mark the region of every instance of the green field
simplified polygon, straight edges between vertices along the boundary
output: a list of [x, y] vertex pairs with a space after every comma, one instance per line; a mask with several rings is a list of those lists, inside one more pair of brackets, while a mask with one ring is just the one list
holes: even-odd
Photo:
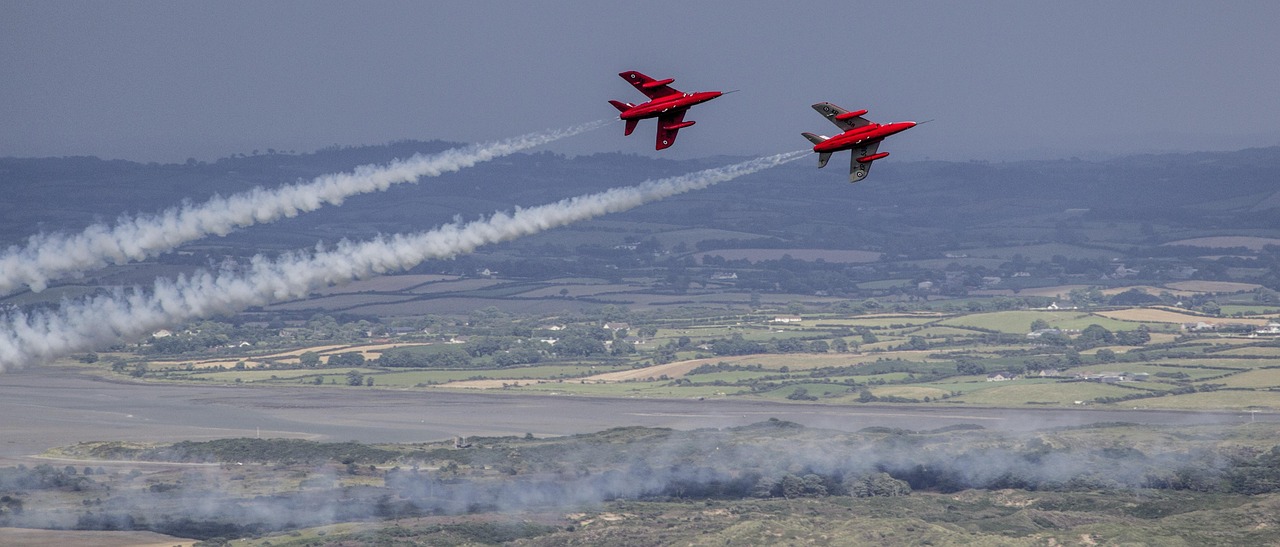
[[907, 333], [913, 335], [929, 337], [953, 337], [978, 336], [982, 333], [967, 329], [949, 326], [937, 326], [933, 327], [928, 327]]
[[911, 286], [911, 280], [907, 279], [891, 279], [887, 280], [882, 280], [858, 283], [857, 286], [859, 289], [870, 290], [886, 290], [898, 287], [907, 287]]
[[939, 322], [942, 318], [935, 316], [874, 316], [863, 318], [825, 319], [817, 322], [825, 326], [856, 328], [854, 327], [865, 327], [875, 329], [888, 328], [894, 325], [907, 326], [920, 326]]
[[1249, 315], [1273, 315], [1280, 314], [1280, 307], [1273, 305], [1255, 305], [1233, 304], [1224, 304], [1220, 306], [1221, 314], [1225, 316], [1231, 316], [1236, 314]]
[[1241, 355], [1250, 356], [1260, 356], [1273, 357], [1280, 361], [1280, 346], [1269, 346], [1265, 347], [1243, 347], [1214, 353], [1214, 355], [1227, 356], [1237, 356]]
[[1219, 367], [1238, 369], [1251, 369], [1272, 366], [1279, 364], [1275, 360], [1269, 359], [1242, 359], [1224, 358], [1220, 359], [1204, 358], [1183, 358], [1179, 357], [1168, 360], [1169, 364], [1196, 366]]
[[705, 384], [720, 381], [718, 382], [735, 383], [755, 379], [767, 376], [777, 376], [779, 373], [776, 369], [767, 369], [762, 371], [730, 371], [691, 375], [685, 375], [684, 378], [696, 383]]
[[744, 389], [732, 386], [672, 386], [666, 381], [609, 383], [582, 383], [576, 380], [565, 380], [545, 383], [537, 383], [523, 384], [517, 389], [521, 391], [546, 392], [561, 394], [594, 396], [601, 397], [641, 397], [664, 398], [684, 398], [713, 397], [734, 394]]
[[1273, 412], [1280, 411], [1280, 392], [1268, 391], [1233, 390], [1221, 390], [1217, 391], [1146, 399], [1129, 402], [1125, 405], [1141, 408], [1150, 408], [1188, 410], [1211, 410], [1234, 411], [1261, 410]]
[[1106, 372], [1131, 373], [1148, 373], [1150, 382], [1172, 381], [1177, 378], [1170, 377], [1165, 378], [1158, 375], [1163, 374], [1185, 374], [1187, 380], [1193, 381], [1228, 374], [1234, 374], [1233, 370], [1212, 369], [1182, 365], [1172, 362], [1160, 362], [1158, 363], [1117, 363], [1095, 364], [1064, 369], [1061, 374], [1071, 375], [1078, 373], [1085, 373], [1100, 374]]
[[1031, 323], [1037, 319], [1047, 321], [1052, 328], [1082, 330], [1087, 327], [1095, 324], [1112, 331], [1133, 330], [1144, 324], [1153, 331], [1162, 331], [1168, 329], [1167, 325], [1156, 323], [1145, 323], [1117, 320], [1089, 313], [1074, 311], [1043, 311], [1023, 310], [973, 314], [946, 320], [939, 323], [943, 325], [975, 327], [1009, 333], [1029, 333]]
[[274, 370], [258, 370], [226, 371], [203, 373], [196, 371], [187, 373], [179, 372], [171, 373], [171, 376], [179, 376], [197, 380], [233, 382], [239, 379], [244, 382], [256, 382], [283, 381], [291, 383], [300, 378], [322, 376], [326, 378], [325, 383], [331, 377], [345, 377], [348, 371], [355, 371], [364, 375], [380, 373], [380, 369], [356, 367], [352, 368], [316, 369]]
[[774, 399], [785, 399], [794, 394], [797, 390], [802, 389], [806, 390], [809, 396], [820, 397], [825, 397], [836, 394], [842, 394], [850, 391], [850, 386], [831, 383], [801, 383], [790, 385], [762, 393], [763, 397]]
[[1280, 369], [1274, 368], [1269, 369], [1253, 370], [1230, 376], [1213, 382], [1221, 383], [1230, 388], [1271, 389], [1280, 389]]
[[495, 369], [424, 370], [389, 372], [385, 370], [376, 376], [376, 384], [387, 386], [414, 386], [420, 384], [440, 383], [481, 378], [488, 379], [504, 379], [517, 380], [540, 379], [575, 378], [626, 369], [622, 366], [549, 365], [545, 366], [514, 367]]
[[905, 385], [903, 386], [879, 386], [868, 389], [873, 395], [879, 397], [901, 397], [910, 399], [923, 400], [926, 398], [933, 399], [938, 399], [950, 393], [949, 391], [940, 388], [916, 385]]
[[1083, 382], [1061, 383], [1056, 382], [1032, 383], [1042, 381], [1017, 380], [1008, 382], [990, 382], [992, 387], [985, 389], [976, 389], [955, 397], [949, 400], [970, 404], [1000, 406], [1019, 406], [1031, 403], [1051, 403], [1063, 406], [1071, 406], [1077, 401], [1089, 401], [1101, 397], [1119, 397], [1133, 393], [1123, 388], [1095, 382]]

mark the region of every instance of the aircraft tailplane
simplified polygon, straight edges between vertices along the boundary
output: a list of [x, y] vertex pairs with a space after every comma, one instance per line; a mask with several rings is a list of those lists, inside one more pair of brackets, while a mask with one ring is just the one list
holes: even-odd
[[806, 132], [801, 134], [815, 145], [828, 140], [828, 137], [818, 135], [811, 133]]
[[833, 153], [827, 152], [825, 153], [820, 153], [818, 159], [818, 167], [820, 168], [825, 167]]
[[621, 112], [623, 112], [635, 106], [631, 104], [615, 100], [611, 100], [608, 102]]

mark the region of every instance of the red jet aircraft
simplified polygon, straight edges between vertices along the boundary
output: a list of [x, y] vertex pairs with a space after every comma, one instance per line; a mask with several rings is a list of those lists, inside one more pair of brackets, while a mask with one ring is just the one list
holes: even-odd
[[694, 121], [683, 121], [684, 114], [690, 107], [716, 98], [724, 94], [718, 91], [683, 93], [669, 86], [675, 79], [656, 80], [636, 71], [626, 71], [618, 74], [630, 83], [651, 100], [637, 105], [614, 100], [608, 101], [620, 111], [619, 118], [626, 122], [624, 135], [631, 135], [640, 120], [657, 117], [658, 123], [656, 150], [661, 150], [669, 147], [673, 144], [680, 129], [694, 125]]
[[887, 157], [889, 152], [876, 153], [880, 142], [887, 137], [914, 127], [918, 123], [910, 121], [882, 124], [873, 122], [861, 117], [869, 111], [863, 110], [851, 112], [828, 102], [813, 104], [813, 108], [841, 129], [844, 133], [831, 137], [822, 136], [807, 132], [801, 134], [813, 143], [813, 151], [819, 154], [819, 168], [824, 167], [834, 151], [852, 150], [850, 173], [850, 183], [858, 182], [866, 177], [873, 161]]

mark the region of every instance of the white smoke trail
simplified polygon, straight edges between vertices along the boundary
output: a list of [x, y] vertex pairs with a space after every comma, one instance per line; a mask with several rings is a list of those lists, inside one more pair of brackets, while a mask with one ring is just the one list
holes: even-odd
[[311, 180], [271, 189], [257, 188], [225, 198], [216, 196], [204, 203], [172, 208], [157, 214], [133, 217], [121, 216], [112, 227], [102, 223], [91, 225], [78, 234], [39, 234], [30, 237], [25, 246], [12, 246], [0, 256], [0, 295], [9, 294], [25, 286], [36, 292], [44, 290], [50, 281], [69, 274], [144, 259], [172, 249], [182, 244], [212, 235], [224, 236], [234, 229], [277, 220], [316, 210], [327, 204], [340, 205], [345, 198], [359, 194], [385, 190], [392, 185], [417, 181], [420, 177], [436, 176], [602, 127], [610, 121], [599, 120], [565, 129], [533, 133], [509, 139], [454, 149], [431, 155], [418, 155], [386, 164], [359, 166], [349, 173], [329, 174]]
[[566, 199], [554, 203], [495, 214], [485, 220], [448, 224], [426, 232], [388, 236], [361, 243], [341, 242], [333, 250], [288, 254], [273, 261], [257, 256], [245, 271], [202, 272], [173, 281], [158, 279], [150, 293], [137, 289], [65, 303], [59, 310], [9, 314], [0, 321], [0, 371], [43, 362], [124, 339], [136, 338], [159, 329], [203, 317], [239, 311], [248, 307], [305, 296], [317, 288], [412, 267], [430, 258], [446, 258], [469, 252], [482, 245], [505, 241], [609, 213], [620, 212], [663, 198], [698, 189], [790, 162], [810, 153], [806, 150], [775, 155], [717, 168]]

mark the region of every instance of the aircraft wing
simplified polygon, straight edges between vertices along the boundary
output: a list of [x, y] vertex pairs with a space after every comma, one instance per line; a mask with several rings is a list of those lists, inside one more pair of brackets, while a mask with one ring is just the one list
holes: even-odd
[[675, 141], [679, 128], [671, 129], [667, 129], [668, 127], [680, 124], [683, 120], [686, 109], [683, 109], [665, 113], [659, 116], [656, 143], [656, 150], [661, 150], [670, 147]]
[[837, 115], [844, 114], [848, 112], [847, 110], [828, 102], [822, 102], [811, 105], [813, 108], [842, 130], [845, 131], [870, 124], [870, 121], [860, 116], [855, 117], [843, 120], [835, 119]]
[[670, 79], [659, 81], [637, 71], [627, 71], [619, 73], [619, 76], [628, 81], [631, 85], [651, 99], [655, 99], [675, 94], [680, 94], [681, 92], [669, 86], [675, 79]]
[[870, 156], [875, 154], [881, 141], [877, 141], [852, 149], [849, 182], [854, 183], [863, 180], [868, 175], [873, 161], [864, 163], [858, 161], [859, 158]]

